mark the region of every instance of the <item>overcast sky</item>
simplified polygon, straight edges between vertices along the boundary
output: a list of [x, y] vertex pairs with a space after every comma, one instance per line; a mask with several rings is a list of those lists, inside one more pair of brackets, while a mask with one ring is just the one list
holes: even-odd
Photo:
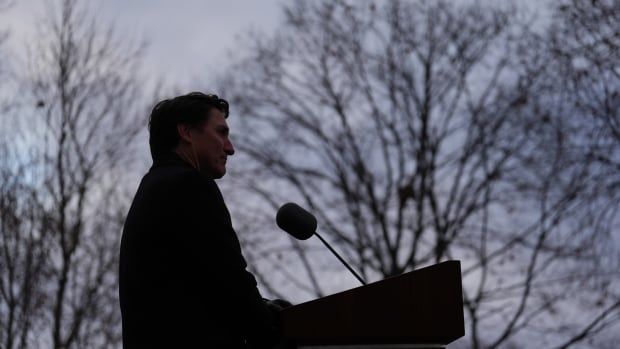
[[[171, 87], [182, 93], [197, 90], [215, 92], [210, 85], [214, 72], [220, 72], [229, 60], [229, 54], [239, 47], [237, 38], [249, 31], [273, 33], [281, 18], [281, 4], [287, 0], [135, 0], [82, 0], [93, 10], [101, 24], [113, 24], [118, 35], [129, 40], [145, 40], [148, 44], [146, 54], [143, 58], [144, 70], [165, 82], [166, 90]], [[24, 61], [27, 44], [37, 39], [37, 23], [46, 16], [45, 12], [49, 7], [49, 3], [59, 4], [61, 0], [13, 0], [13, 5], [7, 10], [0, 12], [0, 32], [9, 32], [9, 39], [3, 46], [0, 58], [11, 65], [19, 66], [19, 61]], [[144, 152], [144, 164], [140, 168], [148, 169], [151, 163], [145, 131], [139, 138], [140, 150]], [[141, 176], [135, 176], [136, 184]]]
[[[89, 1], [103, 23], [114, 23], [119, 33], [130, 38], [144, 39], [150, 44], [144, 62], [146, 70], [164, 75], [165, 81], [180, 85], [183, 90], [198, 87], [197, 80], [209, 77], [210, 73], [219, 70], [227, 61], [227, 51], [235, 51], [236, 37], [250, 30], [254, 31], [273, 32], [281, 17], [281, 4], [285, 0], [228, 0], [224, 1], [204, 0], [133, 0], [129, 1], [117, 0]], [[36, 22], [45, 15], [45, 0], [14, 0], [15, 4], [7, 11], [0, 14], [0, 30], [10, 30], [10, 36], [7, 45], [8, 52], [18, 52], [22, 55], [27, 41], [36, 38]]]
[[[145, 69], [163, 77], [166, 82], [172, 83], [183, 90], [188, 90], [206, 87], [198, 82], [202, 79], [208, 79], [212, 72], [221, 71], [221, 67], [229, 60], [227, 53], [235, 51], [238, 36], [248, 31], [258, 31], [273, 33], [282, 16], [281, 7], [292, 0], [120, 0], [83, 0], [94, 8], [101, 23], [111, 23], [115, 25], [119, 33], [131, 39], [144, 39], [150, 44], [144, 61]], [[7, 0], [15, 3], [8, 11], [0, 12], [0, 30], [9, 30], [11, 35], [6, 47], [8, 52], [23, 54], [27, 41], [36, 40], [36, 31], [37, 21], [45, 15], [46, 2], [61, 3], [55, 0]], [[540, 3], [547, 0], [524, 0], [520, 3], [541, 9]], [[457, 2], [470, 0], [453, 0]]]

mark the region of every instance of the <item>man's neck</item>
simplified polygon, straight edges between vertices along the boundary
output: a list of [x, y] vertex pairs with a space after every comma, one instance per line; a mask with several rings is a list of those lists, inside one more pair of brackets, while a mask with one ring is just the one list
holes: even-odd
[[181, 147], [177, 147], [174, 151], [181, 159], [197, 170], [199, 170], [199, 168], [197, 165], [197, 159], [195, 158], [194, 154], [191, 153], [191, 151], [192, 150], [188, 151], [186, 149]]
[[198, 161], [197, 155], [193, 152], [191, 148], [178, 146], [180, 147], [175, 148], [174, 152], [185, 162], [195, 169], [202, 175], [207, 178], [213, 179], [213, 176], [200, 168]]

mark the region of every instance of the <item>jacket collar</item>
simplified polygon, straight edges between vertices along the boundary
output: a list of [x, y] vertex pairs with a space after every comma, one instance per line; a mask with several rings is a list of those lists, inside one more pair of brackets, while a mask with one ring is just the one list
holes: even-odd
[[181, 166], [190, 168], [195, 169], [193, 166], [181, 158], [177, 153], [173, 151], [169, 151], [164, 154], [162, 154], [157, 158], [154, 161], [151, 169], [166, 166]]
[[214, 179], [205, 176], [196, 169], [191, 164], [184, 160], [174, 151], [171, 151], [161, 155], [156, 159], [154, 161], [149, 171], [160, 167], [179, 166], [191, 169], [199, 173], [201, 177], [202, 177], [214, 183], [216, 183]]

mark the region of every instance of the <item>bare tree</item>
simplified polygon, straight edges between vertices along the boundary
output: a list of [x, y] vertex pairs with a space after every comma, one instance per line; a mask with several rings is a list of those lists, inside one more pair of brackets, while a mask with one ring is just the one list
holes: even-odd
[[[545, 346], [559, 345], [566, 337], [567, 313], [576, 308], [574, 299], [598, 298], [605, 293], [600, 286], [614, 277], [599, 265], [611, 252], [603, 248], [610, 240], [599, 237], [600, 227], [575, 214], [593, 208], [594, 190], [589, 166], [576, 166], [584, 159], [566, 151], [569, 146], [564, 140], [574, 134], [574, 118], [556, 109], [552, 99], [539, 98], [548, 78], [536, 63], [535, 49], [540, 49], [541, 57], [549, 58], [547, 47], [540, 47], [546, 38], [526, 35], [528, 23], [512, 15], [514, 9], [424, 1], [413, 2], [395, 1], [380, 6], [372, 2], [323, 1], [310, 3], [299, 1], [285, 9], [285, 23], [274, 38], [253, 37], [245, 58], [223, 79], [226, 93], [240, 117], [231, 121], [237, 129], [234, 135], [243, 166], [237, 167], [239, 205], [252, 223], [252, 234], [242, 234], [248, 256], [264, 266], [255, 270], [268, 289], [280, 279], [314, 297], [328, 293], [324, 280], [333, 275], [327, 262], [316, 262], [317, 251], [255, 230], [263, 222], [271, 221], [278, 206], [287, 201], [300, 201], [318, 216], [322, 229], [367, 279], [379, 279], [447, 259], [462, 259], [469, 347], [494, 348], [528, 342], [532, 337]], [[568, 118], [571, 122], [543, 118], [548, 110]], [[265, 278], [267, 267], [277, 272], [275, 277]], [[593, 317], [603, 313], [593, 309]]]
[[32, 175], [33, 165], [28, 163], [12, 154], [7, 144], [0, 144], [0, 226], [0, 304], [0, 346], [8, 349], [29, 347], [36, 335], [43, 327], [41, 320], [43, 313], [44, 295], [39, 285], [45, 281], [45, 265], [47, 250], [44, 243], [45, 229], [37, 192], [28, 182]]
[[[5, 42], [9, 36], [9, 32], [7, 28], [0, 28], [0, 77], [4, 81], [0, 85], [2, 89], [6, 88], [6, 69], [8, 68], [6, 65], [6, 53], [3, 46], [4, 46]], [[12, 1], [8, 0], [0, 0], [0, 13], [8, 10], [12, 6]], [[4, 116], [8, 109], [6, 105], [8, 101], [2, 100], [0, 103], [0, 115]]]
[[[117, 254], [121, 230], [128, 203], [124, 186], [118, 183], [118, 177], [130, 170], [136, 153], [133, 147], [135, 137], [145, 124], [138, 116], [144, 112], [138, 66], [144, 46], [121, 40], [113, 30], [96, 22], [89, 8], [78, 0], [64, 0], [50, 5], [47, 11], [50, 15], [42, 25], [38, 41], [30, 49], [29, 70], [23, 86], [32, 93], [25, 96], [33, 107], [20, 110], [23, 139], [15, 162], [10, 166], [2, 166], [3, 179], [2, 222], [2, 298], [0, 314], [7, 330], [0, 330], [5, 348], [32, 347], [76, 348], [117, 347], [120, 343], [120, 315], [117, 292]], [[24, 178], [18, 170], [26, 154], [34, 154], [33, 175]]]
[[[40, 318], [42, 313], [43, 297], [38, 286], [44, 280], [46, 251], [43, 242], [44, 232], [37, 191], [29, 183], [35, 167], [31, 161], [26, 159], [26, 153], [19, 156], [15, 148], [9, 142], [11, 132], [9, 115], [15, 103], [2, 99], [0, 103], [0, 116], [3, 126], [0, 132], [0, 347], [9, 349], [18, 348], [26, 348], [42, 325]], [[8, 37], [9, 31], [0, 32], [0, 88], [3, 92], [10, 89], [8, 82], [11, 75], [6, 63], [7, 52], [1, 46]], [[11, 1], [0, 1], [0, 11], [9, 10]]]
[[[534, 130], [533, 138], [548, 144], [537, 152], [543, 163], [550, 152], [558, 153], [563, 169], [547, 176], [553, 190], [567, 192], [567, 186], [578, 186], [582, 188], [574, 201], [575, 209], [570, 212], [569, 224], [564, 227], [566, 243], [575, 247], [564, 250], [572, 252], [572, 257], [564, 260], [563, 268], [567, 278], [562, 291], [564, 295], [577, 295], [578, 301], [564, 309], [579, 309], [582, 315], [579, 321], [568, 321], [558, 331], [563, 339], [557, 347], [562, 348], [589, 343], [598, 348], [618, 340], [617, 333], [620, 315], [620, 286], [617, 281], [620, 264], [618, 238], [618, 208], [620, 204], [618, 169], [620, 162], [620, 139], [616, 133], [619, 115], [620, 77], [619, 53], [620, 45], [620, 3], [616, 1], [571, 0], [558, 2], [553, 9], [554, 16], [548, 29], [538, 37], [530, 37], [528, 52], [525, 56], [526, 75], [532, 80], [530, 103], [533, 107], [528, 122]], [[570, 173], [576, 174], [572, 178], [580, 178], [579, 183], [566, 181]], [[574, 275], [587, 275], [587, 278], [579, 278]]]
[[592, 1], [578, 0], [562, 1], [557, 10], [558, 18], [554, 24], [550, 36], [551, 40], [550, 45], [556, 60], [560, 63], [557, 68], [569, 74], [562, 75], [568, 85], [564, 85], [574, 94], [575, 106], [579, 108], [580, 112], [591, 117], [599, 122], [596, 126], [605, 131], [599, 137], [613, 137], [616, 143], [620, 142], [620, 124], [618, 87], [620, 83], [620, 43], [620, 3], [615, 0]]

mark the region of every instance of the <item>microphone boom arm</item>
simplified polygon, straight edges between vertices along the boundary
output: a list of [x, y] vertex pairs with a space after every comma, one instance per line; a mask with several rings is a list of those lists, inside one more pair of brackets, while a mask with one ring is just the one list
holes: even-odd
[[353, 275], [360, 281], [362, 285], [366, 285], [366, 283], [352, 268], [352, 267], [347, 264], [344, 260], [316, 231], [314, 233], [323, 243], [340, 261], [340, 262], [344, 264]]

